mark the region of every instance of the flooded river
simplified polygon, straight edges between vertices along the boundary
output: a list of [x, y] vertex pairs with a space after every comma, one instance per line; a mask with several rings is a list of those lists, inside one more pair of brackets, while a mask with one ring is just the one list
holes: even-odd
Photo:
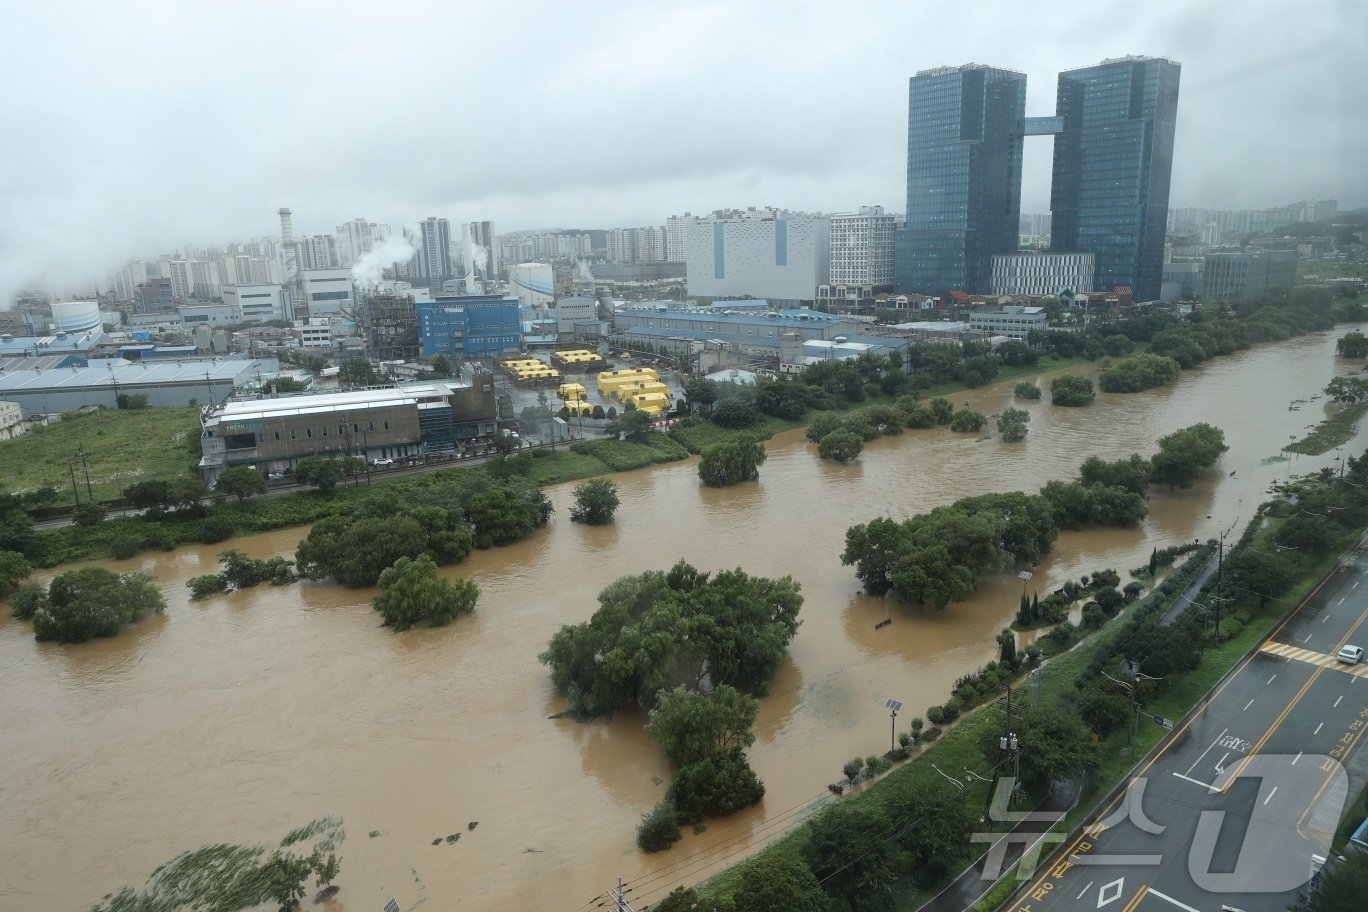
[[[616, 477], [622, 501], [614, 527], [584, 528], [567, 521], [572, 484], [550, 491], [558, 511], [550, 527], [518, 545], [481, 553], [447, 572], [476, 578], [483, 592], [476, 613], [444, 628], [395, 634], [379, 626], [367, 592], [316, 583], [252, 590], [190, 604], [183, 581], [216, 569], [216, 545], [110, 563], [116, 570], [145, 570], [166, 588], [168, 612], [113, 639], [72, 647], [34, 643], [28, 624], [0, 617], [0, 908], [78, 909], [126, 883], [139, 885], [155, 866], [185, 849], [211, 842], [269, 843], [310, 818], [335, 813], [346, 821], [340, 893], [327, 906], [338, 912], [377, 912], [392, 895], [403, 909], [575, 909], [620, 877], [631, 879], [710, 850], [703, 862], [677, 868], [634, 893], [638, 909], [679, 876], [692, 883], [786, 825], [788, 811], [823, 794], [846, 759], [888, 749], [887, 697], [905, 701], [904, 717], [946, 699], [954, 679], [994, 656], [994, 636], [1014, 615], [1022, 584], [1009, 573], [985, 581], [975, 598], [936, 615], [865, 597], [839, 557], [846, 527], [879, 515], [908, 516], [974, 493], [1026, 489], [1072, 474], [1082, 459], [1154, 452], [1157, 436], [1204, 419], [1225, 429], [1231, 449], [1208, 478], [1187, 493], [1154, 492], [1149, 519], [1138, 529], [1064, 533], [1030, 585], [1042, 591], [1104, 565], [1123, 572], [1146, 561], [1152, 547], [1213, 535], [1248, 518], [1271, 480], [1332, 463], [1334, 456], [1267, 462], [1323, 415], [1323, 400], [1290, 412], [1288, 400], [1316, 395], [1336, 371], [1332, 345], [1340, 330], [1217, 359], [1162, 391], [1108, 396], [1081, 410], [1030, 402], [1031, 432], [1023, 445], [932, 429], [873, 442], [850, 467], [821, 462], [798, 431], [772, 439], [760, 483], [719, 490], [700, 488], [693, 460]], [[664, 793], [670, 770], [634, 713], [588, 724], [547, 718], [565, 707], [536, 656], [559, 625], [589, 618], [599, 589], [620, 575], [667, 568], [681, 557], [706, 570], [740, 566], [754, 574], [795, 576], [804, 590], [803, 626], [760, 714], [752, 763], [769, 790], [763, 805], [687, 837], [670, 852], [645, 857], [634, 846], [635, 823]], [[234, 541], [253, 556], [292, 555], [300, 529]], [[956, 397], [987, 414], [1013, 404], [1010, 382]], [[433, 846], [432, 840], [459, 832], [460, 842]], [[1345, 451], [1363, 452], [1362, 433]]]

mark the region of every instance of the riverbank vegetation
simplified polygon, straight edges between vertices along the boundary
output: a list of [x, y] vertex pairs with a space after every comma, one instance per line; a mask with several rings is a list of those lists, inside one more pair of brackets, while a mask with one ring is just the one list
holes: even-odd
[[429, 555], [423, 554], [416, 558], [401, 557], [378, 577], [380, 592], [372, 601], [374, 607], [382, 616], [384, 625], [392, 627], [395, 632], [403, 632], [418, 623], [426, 621], [432, 626], [446, 625], [459, 616], [473, 611], [479, 595], [478, 584], [463, 578], [447, 580], [438, 576], [437, 565]]
[[574, 493], [575, 502], [570, 511], [571, 520], [588, 525], [607, 525], [613, 522], [615, 512], [619, 504], [616, 484], [610, 479], [597, 477], [576, 487]]
[[1075, 407], [1081, 407], [1092, 403], [1096, 399], [1092, 381], [1087, 378], [1076, 375], [1065, 374], [1054, 379], [1051, 384], [1051, 403], [1056, 406]]
[[1101, 372], [1098, 379], [1098, 385], [1103, 392], [1116, 393], [1129, 393], [1138, 392], [1166, 385], [1178, 377], [1182, 369], [1174, 358], [1146, 353], [1142, 353], [1128, 358]]
[[[1132, 680], [1144, 712], [1180, 720], [1300, 596], [1311, 589], [1368, 520], [1368, 499], [1363, 490], [1320, 475], [1298, 482], [1292, 492], [1312, 510], [1339, 502], [1342, 511], [1315, 518], [1331, 533], [1320, 551], [1302, 555], [1289, 574], [1261, 584], [1245, 574], [1262, 562], [1239, 556], [1267, 554], [1283, 532], [1285, 504], [1264, 505], [1232, 549], [1222, 590], [1224, 609], [1220, 620], [1203, 606], [1215, 604], [1206, 590], [1172, 626], [1161, 626], [1159, 619], [1210, 558], [1206, 550], [1194, 555], [1158, 588], [1040, 669], [1038, 705], [1014, 717], [1014, 729], [1033, 733], [1021, 739], [1022, 780], [1035, 783], [1037, 797], [1046, 781], [1083, 777], [1083, 797], [1068, 818], [1069, 826], [1081, 823], [1142, 754], [1166, 733], [1157, 726], [1141, 726], [1129, 751], [1133, 707], [1128, 696], [1101, 672], [1123, 678], [1133, 662], [1160, 681]], [[803, 822], [748, 860], [701, 885], [662, 898], [655, 908], [739, 910], [743, 882], [766, 881], [769, 891], [792, 890], [818, 904], [841, 902], [844, 908], [916, 908], [985, 850], [960, 835], [973, 832], [989, 795], [989, 784], [975, 779], [956, 792], [948, 791], [937, 769], [971, 769], [986, 777], [1002, 759], [998, 743], [1003, 719], [993, 703], [965, 717], [907, 763], [838, 802], [818, 802], [806, 809]], [[917, 794], [941, 801], [931, 813], [900, 813]], [[1347, 482], [1368, 485], [1368, 456], [1351, 462]], [[914, 863], [919, 845], [932, 849], [937, 867], [919, 870]], [[1001, 662], [980, 671], [980, 689], [985, 669], [1010, 680]], [[817, 881], [822, 894], [810, 896], [812, 879]], [[954, 822], [967, 809], [972, 820]], [[852, 881], [844, 881], [845, 870], [855, 870]], [[878, 862], [864, 867], [864, 857]]]
[[165, 601], [157, 586], [140, 574], [120, 575], [100, 567], [87, 567], [58, 574], [45, 591], [40, 587], [28, 587], [15, 602], [15, 614], [31, 620], [36, 639], [70, 643], [79, 643], [95, 638], [110, 637], [149, 614], [165, 611]]
[[977, 588], [979, 576], [1015, 564], [1031, 565], [1040, 562], [1049, 552], [1061, 528], [1075, 530], [1091, 525], [1130, 526], [1146, 516], [1145, 492], [1151, 480], [1186, 487], [1226, 450], [1223, 431], [1200, 423], [1161, 438], [1159, 452], [1149, 461], [1137, 455], [1110, 464], [1094, 457], [1084, 462], [1075, 482], [1051, 481], [1033, 496], [1018, 492], [970, 497], [902, 521], [882, 517], [848, 529], [842, 563], [856, 567], [856, 575], [868, 593], [875, 596], [891, 594], [900, 602], [925, 604], [938, 610], [969, 597]]
[[799, 623], [798, 614], [803, 601], [798, 584], [789, 577], [778, 579], [752, 577], [739, 569], [709, 574], [681, 561], [667, 572], [652, 571], [616, 580], [599, 593], [599, 607], [588, 622], [560, 627], [538, 659], [550, 668], [554, 685], [569, 701], [571, 714], [583, 719], [629, 706], [653, 707], [661, 691], [684, 685], [699, 689], [727, 684], [745, 693], [764, 694], [782, 662]]
[[724, 487], [759, 479], [759, 468], [767, 458], [766, 450], [759, 440], [742, 434], [728, 441], [712, 444], [703, 450], [698, 467], [698, 475], [703, 484], [709, 487]]
[[346, 835], [340, 819], [328, 817], [315, 820], [290, 832], [277, 846], [209, 845], [180, 855], [159, 866], [139, 891], [127, 886], [92, 905], [89, 912], [149, 912], [153, 910], [211, 910], [215, 912], [239, 912], [272, 903], [285, 912], [298, 907], [311, 877], [319, 888], [329, 887], [341, 872], [337, 850]]
[[268, 581], [273, 585], [287, 585], [295, 581], [294, 562], [278, 556], [267, 559], [253, 559], [236, 549], [230, 549], [219, 554], [219, 560], [223, 568], [219, 573], [194, 577], [187, 581], [192, 600], [201, 599], [218, 592], [254, 587]]
[[200, 458], [198, 407], [188, 407], [64, 412], [59, 423], [33, 426], [29, 433], [0, 444], [0, 476], [13, 491], [31, 492], [50, 487], [54, 498], [44, 506], [66, 506], [75, 502], [119, 500], [124, 487], [138, 480], [183, 477], [192, 471]]

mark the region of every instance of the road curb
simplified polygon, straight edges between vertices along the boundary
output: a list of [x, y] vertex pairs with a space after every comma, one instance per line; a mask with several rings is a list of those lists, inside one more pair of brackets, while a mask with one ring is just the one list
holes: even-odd
[[[1174, 730], [1165, 735], [1144, 755], [1139, 757], [1115, 785], [1097, 800], [1078, 824], [1066, 833], [1058, 848], [1037, 862], [1036, 870], [1048, 869], [1060, 860], [1091, 823], [1096, 810], [1113, 802], [1123, 793], [1133, 779], [1135, 772], [1184, 733], [1190, 720], [1208, 706], [1213, 697], [1232, 676], [1238, 673], [1269, 639], [1278, 630], [1306, 606], [1326, 584], [1337, 575], [1343, 560], [1368, 542], [1368, 533], [1361, 533], [1350, 546], [1340, 553], [1334, 562], [1303, 597], [1292, 605], [1268, 627], [1268, 631], [1261, 637], [1218, 679], [1210, 687], [1197, 703], [1176, 722]], [[996, 909], [1010, 908], [1035, 879], [1031, 878], [1018, 886]]]

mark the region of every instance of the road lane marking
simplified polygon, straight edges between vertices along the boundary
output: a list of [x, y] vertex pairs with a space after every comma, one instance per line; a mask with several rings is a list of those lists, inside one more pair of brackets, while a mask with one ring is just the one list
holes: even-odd
[[1227, 726], [1198, 757], [1186, 772], [1190, 774], [1197, 764], [1198, 765], [1209, 750], [1217, 744], [1226, 735], [1229, 730]]
[[1341, 605], [1344, 603], [1345, 599], [1343, 596], [1336, 605]]
[[1330, 616], [1326, 615], [1322, 617], [1321, 622], [1321, 623], [1325, 623], [1328, 619], [1329, 617]]
[[1188, 912], [1202, 912], [1191, 906], [1181, 902], [1151, 887], [1146, 890], [1148, 895], [1153, 895], [1172, 904]]
[[1353, 588], [1357, 588], [1359, 584], [1360, 581], [1355, 581], [1352, 587]]
[[1270, 677], [1266, 683], [1266, 685], [1272, 683], [1276, 678], [1277, 676], [1277, 672]]
[[1252, 697], [1245, 706], [1244, 706], [1242, 711], [1247, 711], [1247, 710], [1251, 704], [1255, 701]]
[[1211, 792], [1218, 792], [1221, 790], [1210, 784], [1190, 777], [1175, 771], [1171, 774], [1183, 780], [1203, 787], [1207, 789]]
[[[1142, 885], [1130, 902], [1124, 908], [1121, 912], [1134, 912], [1149, 890], [1148, 886]], [[1192, 911], [1197, 912], [1197, 910]]]
[[1318, 734], [1322, 727], [1323, 727], [1324, 723], [1319, 723], [1313, 733], [1313, 735]]
[[1267, 805], [1274, 795], [1279, 788], [1275, 785], [1263, 802], [1263, 805]]
[[1311, 638], [1311, 634], [1309, 634], [1302, 640], [1303, 644], [1308, 643]]
[[1332, 708], [1337, 708], [1343, 698], [1343, 695], [1339, 695], [1334, 703]]
[[1299, 752], [1291, 763], [1291, 765], [1295, 765], [1303, 755], [1299, 750]]
[[[1332, 772], [1325, 779], [1311, 800], [1298, 823], [1298, 829], [1311, 813], [1324, 790], [1335, 778]], [[1340, 761], [1342, 765], [1347, 765], [1348, 761], [1364, 732], [1368, 730], [1368, 726], [1360, 728], [1344, 751]]]
[[[1231, 787], [1240, 777], [1245, 767], [1281, 726], [1287, 717], [1318, 678], [1324, 668], [1323, 664], [1309, 678], [1251, 750], [1250, 754], [1243, 758], [1221, 790], [1223, 792]], [[1339, 649], [1343, 647], [1368, 618], [1368, 608], [1367, 607], [1334, 648]], [[1298, 612], [1309, 602], [1309, 597], [1298, 607]]]
[[[1143, 776], [1168, 752], [1191, 727], [1198, 718], [1204, 717], [1209, 708], [1240, 675], [1249, 665], [1252, 657], [1247, 657], [1234, 667], [1214, 691], [1199, 699], [1181, 724], [1133, 774]], [[1294, 618], [1299, 618], [1312, 600], [1316, 598], [1332, 578], [1327, 574], [1276, 626], [1266, 637], [1261, 649], [1266, 650], [1272, 642]], [[1125, 797], [1125, 791], [1114, 797], [1108, 805], [1093, 815], [1093, 820], [1102, 820], [1109, 816]], [[1059, 855], [1066, 858], [1076, 853], [1080, 845], [1084, 843], [1089, 834], [1085, 830]], [[1050, 871], [1038, 874], [1029, 889], [1036, 889], [1048, 879]], [[1212, 791], [1220, 791], [1210, 786], [1205, 786]], [[1368, 616], [1368, 609], [1363, 615]]]
[[1223, 755], [1223, 757], [1215, 764], [1215, 770], [1218, 774], [1223, 772], [1225, 760], [1229, 757], [1229, 751]]
[[1090, 881], [1077, 896], [1076, 899], [1081, 899], [1083, 895], [1085, 895], [1092, 886], [1094, 882]]

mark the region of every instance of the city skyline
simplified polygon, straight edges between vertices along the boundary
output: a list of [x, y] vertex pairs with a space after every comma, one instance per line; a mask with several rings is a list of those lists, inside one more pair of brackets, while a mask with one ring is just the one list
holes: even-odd
[[[1368, 203], [1368, 178], [1356, 164], [1368, 135], [1360, 116], [1368, 86], [1355, 78], [1350, 37], [1368, 16], [1361, 4], [1335, 3], [1334, 14], [1298, 18], [1296, 4], [1269, 1], [1255, 17], [1232, 4], [1205, 4], [1201, 10], [1145, 10], [1117, 3], [1076, 8], [946, 10], [935, 21], [897, 4], [873, 4], [850, 10], [689, 4], [671, 9], [534, 7], [539, 27], [525, 30], [525, 12], [432, 9], [431, 21], [469, 34], [470, 71], [497, 66], [501, 81], [489, 91], [473, 91], [457, 73], [414, 94], [407, 72], [386, 66], [372, 48], [407, 40], [403, 11], [358, 23], [345, 7], [330, 17], [291, 8], [273, 14], [268, 32], [252, 16], [168, 6], [116, 12], [92, 5], [78, 17], [62, 6], [28, 9], [16, 23], [17, 49], [0, 67], [11, 83], [37, 86], [0, 101], [0, 114], [29, 140], [0, 151], [7, 207], [0, 217], [0, 295], [24, 284], [104, 274], [131, 256], [273, 232], [271, 209], [291, 206], [301, 238], [323, 234], [360, 215], [399, 228], [435, 213], [456, 223], [488, 219], [506, 232], [556, 225], [606, 228], [662, 224], [670, 214], [751, 205], [837, 213], [872, 204], [902, 210], [906, 146], [906, 79], [924, 68], [976, 61], [1027, 72], [1057, 71], [1134, 53], [1182, 60], [1185, 85], [1170, 199], [1177, 205], [1238, 209], [1331, 196], [1347, 210]], [[107, 53], [112, 15], [121, 31], [156, 33], [164, 52], [85, 76]], [[1036, 142], [1024, 154], [1022, 212], [1048, 212], [1049, 143]], [[226, 76], [202, 46], [205, 33], [217, 49], [248, 48], [271, 65]], [[816, 46], [862, 58], [850, 72], [800, 65]], [[303, 34], [330, 47], [329, 79], [320, 81], [297, 43]], [[1050, 110], [1055, 87], [1038, 78], [1028, 86], [1027, 110]], [[512, 69], [498, 59], [515, 35], [527, 43], [519, 55], [539, 65]], [[326, 119], [350, 124], [348, 143], [324, 142]], [[412, 130], [419, 96], [424, 111], [450, 110], [450, 116]], [[737, 65], [762, 45], [777, 52], [768, 67]], [[138, 144], [115, 143], [119, 128], [147, 127]], [[571, 156], [546, 136], [572, 137]], [[51, 66], [56, 54], [78, 66]]]

